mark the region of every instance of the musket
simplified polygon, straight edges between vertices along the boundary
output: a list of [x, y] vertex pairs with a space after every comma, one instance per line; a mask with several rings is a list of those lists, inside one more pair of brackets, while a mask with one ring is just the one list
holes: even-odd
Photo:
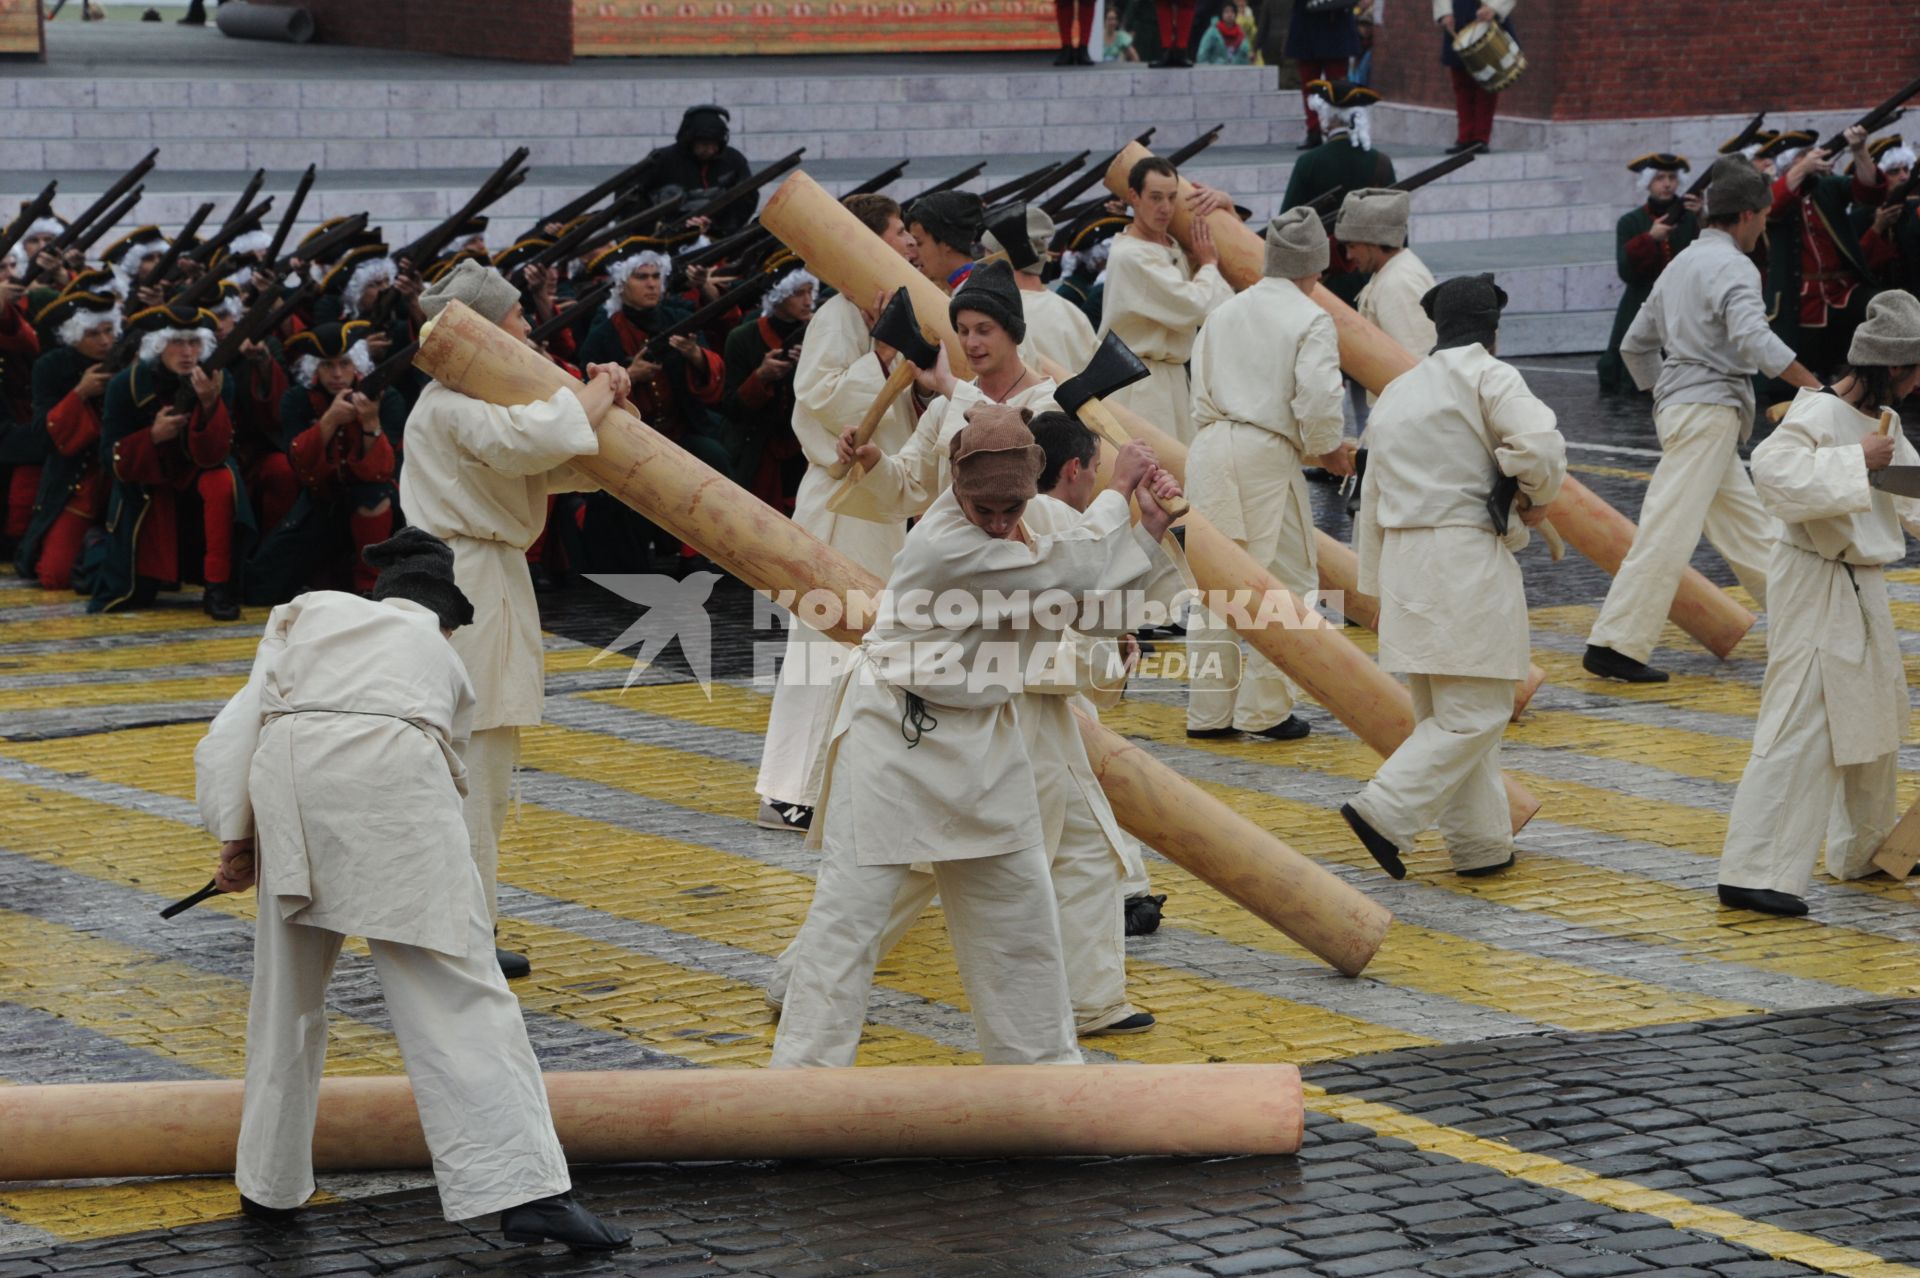
[[991, 206], [1011, 196], [1039, 178], [1052, 171], [1055, 165], [1050, 163], [985, 191], [979, 195], [983, 205]]
[[171, 275], [181, 257], [185, 252], [185, 242], [192, 237], [211, 214], [215, 206], [212, 202], [206, 202], [199, 207], [179, 234], [175, 236], [154, 266], [136, 281], [135, 288], [151, 287], [162, 282]]
[[263, 261], [270, 263], [277, 262], [315, 179], [316, 166], [310, 163], [297, 185], [284, 215], [263, 257]]
[[248, 206], [264, 184], [266, 173], [265, 168], [259, 168], [246, 185], [221, 225], [222, 230], [252, 213]]
[[[1917, 77], [1855, 122], [1857, 126], [1866, 130], [1869, 134], [1881, 128], [1892, 119], [1901, 106], [1907, 101], [1920, 93], [1920, 77]], [[1821, 149], [1832, 155], [1846, 146], [1845, 129], [1824, 142]]]
[[1336, 186], [1307, 202], [1303, 205], [1319, 215], [1325, 228], [1330, 233], [1347, 189], [1343, 186]]
[[1091, 152], [1084, 150], [1077, 155], [1056, 165], [1049, 172], [1022, 187], [1002, 204], [1021, 203], [1030, 203], [1078, 169], [1088, 158]]
[[886, 170], [844, 194], [842, 200], [851, 196], [877, 193], [902, 176], [911, 163], [910, 159], [903, 159]]
[[397, 259], [404, 259], [418, 269], [432, 263], [455, 237], [459, 226], [519, 186], [526, 179], [526, 171], [520, 167], [530, 153], [526, 146], [517, 148], [481, 185], [477, 191], [454, 213], [414, 241], [403, 246], [391, 255]]
[[710, 219], [715, 215], [750, 195], [799, 165], [806, 149], [802, 146], [768, 165], [719, 194], [692, 215]]
[[[202, 363], [203, 369], [210, 374], [220, 373], [239, 358], [246, 343], [260, 339], [270, 332], [305, 299], [314, 286], [306, 281], [286, 301], [279, 301], [270, 293], [263, 293], [239, 318], [228, 333]], [[183, 411], [190, 411], [196, 397], [190, 384], [183, 384], [176, 396], [175, 407]]]
[[25, 235], [28, 228], [37, 220], [50, 214], [52, 210], [52, 201], [57, 189], [57, 180], [48, 183], [41, 193], [24, 207], [19, 217], [0, 233], [0, 257], [4, 257]]
[[529, 334], [529, 340], [536, 343], [543, 343], [555, 334], [569, 327], [583, 315], [599, 307], [611, 292], [613, 285], [610, 278], [599, 282], [573, 298], [567, 306], [532, 329]]
[[624, 169], [540, 219], [525, 234], [532, 236], [543, 235], [545, 226], [555, 223], [564, 224], [573, 220], [609, 196], [622, 194], [639, 185], [649, 169], [656, 163], [650, 155]]
[[701, 330], [718, 318], [742, 303], [754, 299], [771, 287], [775, 280], [774, 275], [762, 273], [735, 287], [649, 339], [642, 352], [649, 361], [658, 362], [664, 357], [672, 338]]
[[[137, 202], [137, 196], [121, 205], [112, 216], [102, 218], [101, 214], [112, 206], [136, 186], [155, 165], [159, 149], [154, 148], [117, 180], [83, 212], [69, 223], [65, 231], [46, 248], [57, 256], [87, 237], [84, 242], [88, 246], [106, 230], [117, 224], [120, 217]], [[29, 269], [22, 282], [30, 284], [41, 274], [36, 263], [29, 265]]]
[[203, 300], [210, 294], [216, 291], [226, 276], [221, 272], [210, 269], [203, 272], [191, 282], [167, 299], [165, 305], [199, 308]]
[[[1106, 173], [1121, 152], [1116, 150], [1059, 191], [1048, 197], [1040, 206], [1050, 216], [1058, 220], [1062, 212], [1087, 190], [1103, 179]], [[1157, 130], [1151, 127], [1134, 140], [1140, 145], [1146, 147]]]
[[1169, 163], [1177, 169], [1209, 147], [1215, 142], [1224, 128], [1224, 121], [1202, 134], [1189, 143], [1165, 157]]
[[309, 241], [295, 247], [291, 253], [271, 260], [267, 269], [279, 274], [288, 269], [295, 258], [308, 262], [320, 260], [338, 244], [359, 234], [365, 230], [369, 214], [362, 212], [353, 215]]
[[[76, 249], [84, 253], [88, 249], [109, 230], [121, 223], [144, 196], [144, 185], [133, 187], [117, 205], [104, 216], [96, 220], [77, 235], [64, 248]], [[47, 251], [52, 251], [55, 245], [49, 245]], [[30, 278], [37, 273], [30, 271]]]
[[[1763, 110], [1755, 115], [1726, 147], [1726, 154], [1736, 154], [1756, 140], [1762, 129], [1767, 112]], [[1711, 163], [1690, 185], [1684, 194], [1688, 196], [1700, 196], [1711, 184]]]
[[755, 223], [732, 235], [711, 243], [706, 247], [675, 257], [674, 262], [676, 268], [706, 264], [713, 261], [732, 258], [764, 239], [771, 238], [771, 233]]
[[[616, 204], [593, 214], [529, 259], [525, 266], [544, 266], [569, 260], [583, 245], [596, 241], [596, 235], [618, 212], [620, 206]], [[678, 193], [667, 200], [619, 220], [597, 238], [617, 240], [640, 231], [642, 227], [651, 227], [677, 210], [685, 199], [684, 193]]]
[[[1390, 185], [1387, 189], [1411, 193], [1473, 162], [1485, 149], [1485, 144], [1476, 142], [1459, 152]], [[1329, 232], [1337, 219], [1338, 205], [1329, 210], [1321, 202], [1332, 198], [1344, 188], [1336, 188], [1311, 204], [1320, 215]]]
[[958, 188], [981, 174], [987, 166], [985, 161], [981, 161], [951, 177], [926, 188], [913, 198], [917, 199], [932, 194]]
[[419, 348], [419, 340], [415, 339], [392, 353], [363, 378], [358, 389], [360, 393], [377, 402], [389, 385], [402, 373], [411, 367], [413, 359]]
[[244, 217], [228, 222], [208, 240], [188, 251], [186, 257], [191, 260], [205, 264], [211, 261], [215, 253], [227, 247], [244, 232], [245, 227], [264, 217], [274, 204], [274, 197], [269, 196], [256, 207], [246, 211]]

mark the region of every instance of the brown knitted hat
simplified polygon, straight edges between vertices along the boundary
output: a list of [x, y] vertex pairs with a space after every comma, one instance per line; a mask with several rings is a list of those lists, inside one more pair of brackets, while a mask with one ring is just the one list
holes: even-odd
[[956, 497], [977, 501], [1027, 501], [1037, 495], [1037, 480], [1045, 465], [1045, 454], [1035, 441], [1028, 424], [1032, 417], [1030, 410], [995, 404], [980, 404], [967, 411], [967, 424], [953, 438], [950, 445], [952, 484]]

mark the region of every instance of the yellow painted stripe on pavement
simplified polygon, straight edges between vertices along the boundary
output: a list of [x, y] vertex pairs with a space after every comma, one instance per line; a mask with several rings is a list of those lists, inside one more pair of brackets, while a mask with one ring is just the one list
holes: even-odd
[[[78, 1241], [191, 1226], [239, 1217], [238, 1193], [231, 1177], [173, 1177], [108, 1185], [91, 1184], [0, 1187], [0, 1214], [66, 1241]], [[323, 1190], [309, 1200], [313, 1206], [338, 1200]]]
[[105, 614], [53, 614], [29, 619], [0, 621], [0, 644], [67, 639], [88, 639], [137, 634], [158, 634], [223, 626], [230, 626], [236, 634], [250, 633], [256, 641], [270, 611], [264, 608], [245, 608], [241, 620], [229, 623], [216, 623], [199, 608], [196, 595], [192, 604], [133, 612]]
[[1523, 1151], [1507, 1143], [1430, 1122], [1396, 1108], [1307, 1084], [1303, 1088], [1307, 1108], [1368, 1128], [1383, 1137], [1402, 1139], [1425, 1151], [1479, 1166], [1619, 1211], [1646, 1214], [1665, 1219], [1677, 1228], [1708, 1234], [1780, 1259], [1848, 1278], [1920, 1278], [1920, 1269], [1888, 1261], [1874, 1253], [1833, 1243], [1820, 1237], [1771, 1225], [1629, 1181], [1599, 1175], [1547, 1155]]
[[50, 673], [119, 672], [175, 666], [196, 666], [219, 662], [251, 661], [259, 645], [259, 632], [251, 631], [234, 636], [136, 645], [123, 644], [100, 648], [65, 648], [52, 651], [12, 655], [0, 653], [0, 677]]

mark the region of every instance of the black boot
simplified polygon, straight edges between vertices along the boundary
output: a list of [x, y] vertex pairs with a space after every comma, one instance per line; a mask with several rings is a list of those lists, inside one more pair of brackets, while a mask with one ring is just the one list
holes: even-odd
[[1074, 52], [1071, 46], [1063, 45], [1057, 53], [1052, 64], [1057, 67], [1062, 67], [1074, 65]]
[[1128, 936], [1150, 935], [1157, 931], [1162, 920], [1162, 907], [1167, 899], [1165, 894], [1145, 894], [1126, 899], [1124, 907], [1124, 933]]
[[1721, 904], [1730, 908], [1743, 909], [1782, 916], [1797, 917], [1808, 914], [1808, 906], [1802, 898], [1775, 890], [1747, 888], [1721, 884], [1718, 888], [1718, 897]]
[[181, 25], [205, 26], [207, 20], [204, 0], [191, 0], [187, 13], [177, 22]]
[[297, 1215], [301, 1209], [297, 1207], [289, 1208], [278, 1208], [268, 1207], [254, 1201], [243, 1194], [240, 1197], [241, 1212], [248, 1218], [268, 1224], [283, 1225], [291, 1222]]
[[1072, 65], [1079, 66], [1094, 66], [1088, 47], [1084, 45], [1080, 45], [1073, 48], [1073, 56]]
[[207, 583], [203, 593], [203, 609], [209, 617], [217, 621], [234, 621], [240, 618], [240, 609], [233, 597], [230, 584], [223, 583]]
[[1385, 871], [1394, 879], [1399, 880], [1406, 878], [1406, 869], [1396, 846], [1367, 823], [1350, 804], [1342, 804], [1340, 813], [1369, 852]]
[[1511, 853], [1505, 861], [1491, 865], [1458, 870], [1455, 872], [1462, 877], [1487, 877], [1504, 871], [1514, 866], [1516, 862], [1516, 855]]
[[1317, 128], [1308, 132], [1305, 139], [1296, 149], [1302, 151], [1310, 150], [1321, 146], [1324, 141], [1324, 136]]
[[1288, 741], [1303, 739], [1311, 733], [1311, 724], [1295, 715], [1289, 715], [1286, 719], [1268, 728], [1251, 734], [1273, 740]]
[[496, 960], [505, 978], [510, 980], [529, 976], [531, 968], [529, 959], [524, 955], [502, 949], [496, 946]]
[[1668, 674], [1609, 648], [1588, 644], [1583, 660], [1583, 668], [1589, 673], [1599, 677], [1634, 683], [1663, 683], [1669, 681]]
[[507, 1209], [501, 1213], [500, 1226], [508, 1243], [525, 1245], [551, 1241], [563, 1243], [574, 1251], [611, 1251], [627, 1247], [631, 1241], [631, 1231], [604, 1222], [580, 1205], [569, 1193], [536, 1200]]

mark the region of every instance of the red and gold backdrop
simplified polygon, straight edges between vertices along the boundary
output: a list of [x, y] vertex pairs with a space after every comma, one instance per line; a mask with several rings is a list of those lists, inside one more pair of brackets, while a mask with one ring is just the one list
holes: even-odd
[[966, 52], [1055, 48], [1057, 43], [1053, 0], [573, 0], [573, 48], [576, 56], [609, 56], [909, 52]]
[[[41, 13], [37, 0], [0, 0], [0, 55], [23, 55], [37, 58], [42, 55]], [[73, 20], [78, 22], [77, 2]]]

